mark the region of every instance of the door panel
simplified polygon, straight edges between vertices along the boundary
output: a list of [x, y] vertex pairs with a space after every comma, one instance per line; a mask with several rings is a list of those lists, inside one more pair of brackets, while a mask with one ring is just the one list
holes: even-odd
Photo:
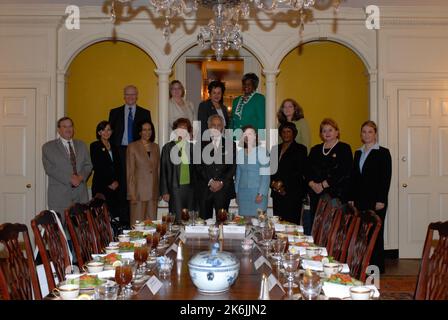
[[433, 90], [399, 90], [399, 97], [399, 235], [399, 252], [400, 258], [420, 258], [428, 225], [432, 222], [448, 220], [447, 202], [448, 178], [448, 92]]
[[36, 93], [34, 89], [0, 89], [0, 223], [8, 222], [17, 223], [24, 223], [30, 226], [30, 221], [35, 214], [35, 117], [36, 101], [35, 97]]

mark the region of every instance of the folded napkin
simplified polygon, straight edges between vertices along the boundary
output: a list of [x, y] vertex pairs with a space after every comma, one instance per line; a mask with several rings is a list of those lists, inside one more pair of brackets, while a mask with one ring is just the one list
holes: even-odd
[[[317, 261], [305, 259], [303, 260], [302, 261], [302, 268], [305, 269], [310, 269], [314, 271], [323, 271], [323, 264], [321, 261]], [[350, 271], [349, 267], [347, 264], [343, 264], [343, 268], [341, 272], [344, 273], [349, 273]]]
[[[277, 232], [284, 232], [286, 229], [286, 225], [284, 224], [279, 223], [275, 223], [274, 225], [276, 233]], [[295, 231], [302, 233], [304, 232], [303, 226], [299, 225], [288, 225], [295, 227]]]
[[209, 228], [209, 226], [202, 225], [198, 225], [192, 226], [187, 225], [185, 228], [185, 233], [199, 233], [208, 234]]
[[[120, 252], [122, 253], [118, 253], [121, 257], [122, 258], [134, 259], [134, 252]], [[93, 254], [91, 255], [94, 260], [100, 260], [98, 259], [105, 256], [108, 254]]]
[[[307, 247], [291, 245], [289, 247], [289, 251], [294, 254], [297, 253], [298, 253], [301, 255], [306, 255], [306, 249]], [[328, 255], [327, 251], [325, 247], [320, 247], [321, 251], [320, 255], [324, 256], [328, 256]]]
[[[324, 282], [322, 289], [324, 292], [325, 296], [332, 298], [340, 298], [338, 299], [350, 298], [350, 287], [353, 287], [349, 285], [345, 285], [334, 283], [328, 282]], [[374, 297], [377, 298], [381, 295], [380, 294], [377, 288], [373, 285], [365, 285], [365, 287], [372, 289], [374, 289], [375, 293], [374, 292]]]
[[115, 269], [110, 269], [112, 270], [107, 270], [97, 273], [98, 278], [103, 279], [114, 278], [115, 276]]
[[288, 241], [291, 242], [296, 242], [301, 240], [301, 237], [305, 238], [302, 240], [305, 241], [309, 243], [314, 243], [313, 238], [312, 236], [308, 236], [304, 235], [305, 236], [300, 236], [288, 235]]

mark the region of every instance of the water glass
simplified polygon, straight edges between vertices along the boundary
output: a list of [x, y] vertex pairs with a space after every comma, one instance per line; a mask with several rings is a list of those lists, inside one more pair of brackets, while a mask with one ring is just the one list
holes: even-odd
[[173, 261], [172, 260], [168, 260], [162, 263], [158, 263], [158, 268], [159, 276], [161, 279], [165, 279], [169, 277], [170, 276], [173, 265]]
[[314, 272], [313, 271], [311, 276], [304, 274], [303, 274], [299, 280], [299, 284], [301, 293], [304, 300], [317, 300], [319, 297], [322, 287], [322, 283], [319, 276]]
[[117, 299], [119, 286], [116, 283], [112, 282], [106, 282], [106, 283], [96, 287], [95, 290], [95, 299], [98, 300], [115, 300]]

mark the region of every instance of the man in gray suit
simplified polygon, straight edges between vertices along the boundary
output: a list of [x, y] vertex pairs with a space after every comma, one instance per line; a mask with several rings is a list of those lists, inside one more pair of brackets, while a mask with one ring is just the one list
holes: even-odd
[[92, 164], [88, 150], [84, 142], [72, 139], [74, 134], [74, 128], [72, 119], [68, 117], [62, 117], [57, 123], [59, 138], [45, 143], [42, 148], [42, 160], [45, 171], [49, 178], [48, 187], [48, 208], [60, 213], [63, 224], [65, 220], [64, 210], [74, 203], [79, 202], [83, 203], [88, 201], [88, 194], [86, 182], [92, 170]]

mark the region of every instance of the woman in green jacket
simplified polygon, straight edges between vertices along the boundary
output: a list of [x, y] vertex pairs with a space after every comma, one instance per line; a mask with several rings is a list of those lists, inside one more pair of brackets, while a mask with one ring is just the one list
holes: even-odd
[[[234, 99], [232, 105], [231, 128], [232, 130], [241, 129], [247, 125], [252, 125], [257, 130], [266, 128], [265, 119], [265, 96], [256, 92], [259, 82], [259, 78], [253, 73], [246, 73], [242, 79], [243, 95], [240, 96]], [[239, 139], [239, 135], [235, 138]]]

